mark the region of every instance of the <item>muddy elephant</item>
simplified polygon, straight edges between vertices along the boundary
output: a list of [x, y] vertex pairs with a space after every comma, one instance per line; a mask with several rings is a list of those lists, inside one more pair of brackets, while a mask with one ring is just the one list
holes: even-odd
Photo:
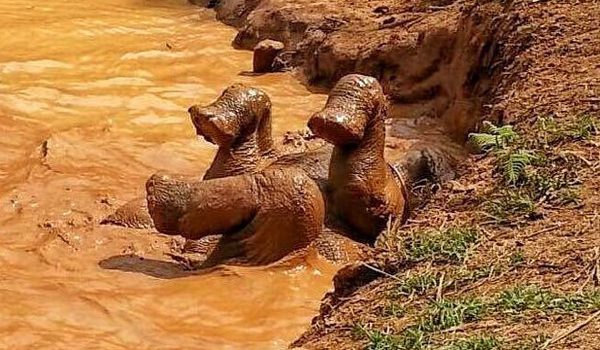
[[387, 100], [379, 83], [374, 77], [352, 74], [342, 78], [331, 91], [325, 107], [310, 118], [308, 125], [315, 135], [335, 145], [329, 165], [328, 184], [328, 197], [329, 207], [333, 214], [362, 236], [374, 239], [384, 230], [389, 220], [400, 220], [404, 222], [408, 217], [408, 191], [401, 174], [384, 160], [385, 141], [385, 127], [384, 122], [387, 116]]
[[[197, 105], [190, 107], [188, 111], [192, 119], [197, 135], [218, 146], [217, 152], [209, 168], [201, 179], [206, 180], [254, 172], [264, 168], [276, 159], [276, 154], [272, 144], [271, 127], [271, 100], [263, 91], [240, 84], [234, 84], [224, 90], [220, 97], [210, 105], [204, 107]], [[106, 224], [142, 229], [155, 227], [148, 210], [146, 196], [132, 199], [100, 222]]]
[[[340, 256], [355, 256], [362, 252], [362, 247], [346, 237], [351, 236], [362, 241], [372, 241], [384, 226], [390, 216], [405, 219], [408, 212], [406, 201], [408, 195], [398, 169], [402, 170], [410, 182], [426, 175], [428, 153], [418, 149], [410, 151], [394, 162], [396, 168], [389, 167], [383, 158], [385, 132], [383, 124], [386, 110], [385, 98], [376, 80], [368, 77], [355, 75], [343, 78], [333, 91], [325, 108], [311, 119], [310, 125], [317, 134], [334, 144], [335, 148], [311, 137], [301, 140], [309, 146], [288, 148], [283, 152], [276, 149], [271, 136], [271, 102], [263, 91], [236, 84], [229, 88], [212, 104], [206, 107], [194, 106], [189, 109], [190, 114], [198, 135], [220, 147], [204, 179], [208, 180], [243, 174], [255, 174], [266, 169], [299, 169], [317, 183], [327, 203], [328, 227], [316, 241], [315, 245], [323, 256], [334, 259]], [[359, 135], [344, 142], [335, 138], [335, 134], [345, 127], [357, 128]], [[161, 220], [167, 217], [169, 205], [155, 205], [154, 214]], [[157, 225], [158, 231], [180, 230], [178, 222], [166, 222]], [[148, 211], [140, 205], [127, 204], [124, 208], [137, 208], [138, 212], [125, 212], [124, 218], [143, 216], [139, 210]], [[345, 195], [357, 207], [350, 210], [342, 204]], [[343, 112], [347, 114], [337, 123], [330, 123], [331, 119]], [[342, 178], [346, 171], [355, 175]], [[182, 180], [174, 185], [174, 189], [181, 187]], [[120, 218], [121, 223], [134, 222]], [[183, 234], [192, 238], [192, 232]], [[180, 218], [181, 213], [170, 217]], [[206, 244], [199, 244], [206, 250]]]
[[[271, 103], [269, 97], [261, 90], [237, 84], [227, 88], [216, 101], [207, 106], [193, 105], [188, 111], [198, 136], [220, 147], [202, 180], [209, 183], [202, 185], [195, 179], [163, 174], [154, 176], [148, 183], [148, 198], [138, 198], [126, 203], [101, 223], [137, 228], [156, 227], [159, 231], [169, 234], [180, 234], [189, 239], [184, 252], [200, 253], [209, 256], [203, 266], [209, 266], [220, 261], [236, 262], [246, 264], [260, 264], [289, 251], [312, 241], [321, 255], [334, 262], [354, 261], [362, 254], [363, 247], [345, 237], [328, 230], [315, 239], [314, 233], [306, 228], [297, 232], [288, 229], [289, 240], [277, 240], [276, 235], [267, 243], [264, 234], [270, 230], [263, 228], [250, 236], [251, 229], [247, 228], [241, 233], [215, 231], [209, 233], [214, 235], [225, 233], [219, 240], [213, 236], [202, 239], [198, 232], [187, 231], [185, 227], [180, 227], [179, 221], [190, 204], [175, 206], [177, 197], [184, 202], [182, 189], [190, 187], [206, 189], [216, 186], [211, 196], [217, 196], [219, 184], [224, 183], [244, 193], [236, 183], [248, 184], [238, 178], [219, 181], [213, 180], [241, 175], [250, 175], [266, 184], [268, 178], [273, 177], [273, 183], [282, 188], [254, 186], [257, 192], [266, 193], [286, 204], [285, 197], [277, 197], [277, 191], [290, 197], [290, 203], [301, 204], [301, 198], [311, 192], [312, 184], [306, 188], [307, 193], [294, 194], [281, 191], [293, 190], [294, 186], [286, 185], [282, 181], [292, 176], [298, 181], [306, 181], [305, 176], [320, 179], [317, 183], [321, 188], [325, 184], [327, 171], [326, 167], [332, 148], [322, 142], [302, 141], [314, 144], [308, 147], [301, 147], [297, 138], [283, 146], [287, 154], [282, 156], [280, 151], [274, 146], [271, 134]], [[275, 218], [266, 227], [276, 223], [276, 210], [266, 206], [254, 225], [259, 221], [267, 222], [265, 211]], [[157, 193], [156, 188], [165, 189], [171, 187], [171, 192], [164, 190], [165, 196], [150, 196], [150, 192]], [[278, 164], [265, 173], [259, 173], [274, 163]], [[291, 213], [284, 213], [283, 217], [296, 217]], [[303, 173], [298, 167], [310, 170]], [[211, 191], [202, 190], [205, 195]], [[304, 227], [298, 223], [297, 229]], [[301, 237], [311, 237], [307, 241]], [[233, 221], [232, 226], [240, 224]], [[311, 215], [301, 214], [307, 218]]]

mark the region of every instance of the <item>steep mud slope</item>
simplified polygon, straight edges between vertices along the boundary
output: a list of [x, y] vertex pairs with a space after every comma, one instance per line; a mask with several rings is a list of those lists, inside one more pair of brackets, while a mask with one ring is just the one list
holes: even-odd
[[475, 6], [472, 2], [462, 1], [391, 0], [387, 1], [347, 1], [221, 0], [201, 3], [215, 7], [218, 19], [238, 27], [240, 31], [233, 42], [235, 47], [251, 50], [260, 40], [271, 39], [283, 42], [287, 48], [279, 57], [279, 68], [299, 67], [310, 83], [330, 86], [343, 76], [350, 73], [360, 73], [378, 77], [395, 106], [395, 116], [402, 118], [438, 118], [453, 138], [462, 140], [476, 124], [490, 86], [491, 60], [498, 48], [496, 39], [506, 30], [507, 20], [499, 20], [497, 14], [502, 12], [504, 5], [496, 3]]

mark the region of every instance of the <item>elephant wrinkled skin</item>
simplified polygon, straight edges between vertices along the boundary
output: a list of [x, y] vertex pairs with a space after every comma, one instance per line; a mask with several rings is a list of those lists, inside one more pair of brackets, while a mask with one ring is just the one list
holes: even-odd
[[[395, 167], [388, 165], [384, 160], [385, 134], [384, 122], [388, 102], [375, 78], [351, 74], [341, 79], [332, 91], [325, 108], [310, 119], [309, 127], [327, 143], [312, 137], [301, 137], [283, 152], [275, 147], [271, 134], [271, 100], [261, 90], [238, 84], [230, 86], [209, 106], [192, 106], [189, 111], [196, 133], [220, 148], [202, 181], [165, 174], [154, 175], [147, 183], [148, 199], [142, 198], [129, 202], [111, 216], [119, 221], [104, 221], [129, 226], [147, 219], [162, 233], [179, 234], [190, 239], [200, 239], [199, 244], [185, 245], [209, 251], [208, 266], [222, 261], [261, 264], [272, 261], [311, 242], [323, 256], [334, 261], [352, 261], [364, 254], [365, 246], [349, 238], [372, 242], [383, 229], [390, 218], [405, 220], [408, 214], [407, 191], [399, 169], [411, 183], [431, 173], [430, 150], [421, 148], [411, 149], [393, 162]], [[320, 236], [314, 232], [320, 206], [315, 201], [318, 196], [324, 203], [324, 214], [327, 225]], [[202, 236], [222, 234], [217, 244], [203, 244]], [[301, 208], [308, 211], [294, 211], [286, 204], [295, 202], [307, 204]], [[273, 227], [284, 227], [291, 222], [295, 223], [287, 233], [277, 232]], [[293, 178], [306, 185], [305, 192], [299, 191]], [[304, 219], [296, 215], [306, 216], [311, 223], [297, 224]], [[267, 240], [267, 232], [274, 236]]]
[[233, 176], [195, 182], [165, 174], [155, 174], [146, 183], [148, 207], [157, 229], [162, 233], [181, 235], [188, 239], [200, 239], [209, 235], [219, 234], [223, 235], [203, 265], [210, 266], [223, 262], [256, 265], [269, 264], [308, 246], [321, 234], [325, 212], [323, 197], [316, 183], [299, 168], [291, 167], [271, 167], [258, 173]]
[[[206, 140], [219, 146], [218, 150], [209, 168], [204, 175], [205, 180], [237, 175], [253, 172], [265, 167], [274, 161], [275, 155], [272, 144], [271, 129], [271, 102], [269, 98], [263, 91], [245, 86], [241, 84], [236, 84], [227, 88], [216, 101], [205, 107], [194, 105], [188, 110], [197, 134]], [[155, 227], [152, 218], [148, 212], [146, 197], [138, 197], [126, 203], [104, 219], [101, 223], [142, 229]]]

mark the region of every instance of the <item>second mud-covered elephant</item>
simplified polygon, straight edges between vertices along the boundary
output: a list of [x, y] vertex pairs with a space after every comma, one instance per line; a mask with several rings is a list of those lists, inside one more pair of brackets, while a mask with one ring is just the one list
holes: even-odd
[[390, 220], [398, 220], [405, 221], [408, 217], [408, 191], [400, 173], [387, 163], [384, 157], [385, 141], [385, 127], [384, 122], [387, 115], [387, 100], [379, 83], [375, 78], [356, 74], [344, 76], [329, 93], [329, 98], [324, 109], [312, 116], [308, 123], [310, 129], [319, 137], [335, 145], [329, 165], [328, 184], [328, 203], [333, 213], [360, 235], [374, 239], [383, 231]]
[[[240, 84], [234, 84], [225, 89], [219, 98], [207, 106], [194, 105], [188, 110], [197, 134], [209, 142], [215, 144], [219, 147], [210, 166], [201, 179], [206, 180], [255, 172], [266, 167], [276, 159], [271, 132], [271, 102], [269, 98], [262, 90], [253, 88]], [[148, 211], [146, 196], [140, 196], [119, 207], [115, 212], [107, 216], [101, 223], [140, 229], [153, 228], [154, 223]]]

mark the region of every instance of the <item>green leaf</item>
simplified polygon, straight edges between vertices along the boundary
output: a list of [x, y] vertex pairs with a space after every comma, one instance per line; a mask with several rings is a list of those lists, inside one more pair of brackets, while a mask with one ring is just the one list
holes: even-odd
[[534, 153], [530, 151], [518, 149], [519, 150], [503, 152], [499, 157], [499, 167], [507, 183], [514, 185], [524, 176], [526, 167], [532, 163], [536, 158]]

